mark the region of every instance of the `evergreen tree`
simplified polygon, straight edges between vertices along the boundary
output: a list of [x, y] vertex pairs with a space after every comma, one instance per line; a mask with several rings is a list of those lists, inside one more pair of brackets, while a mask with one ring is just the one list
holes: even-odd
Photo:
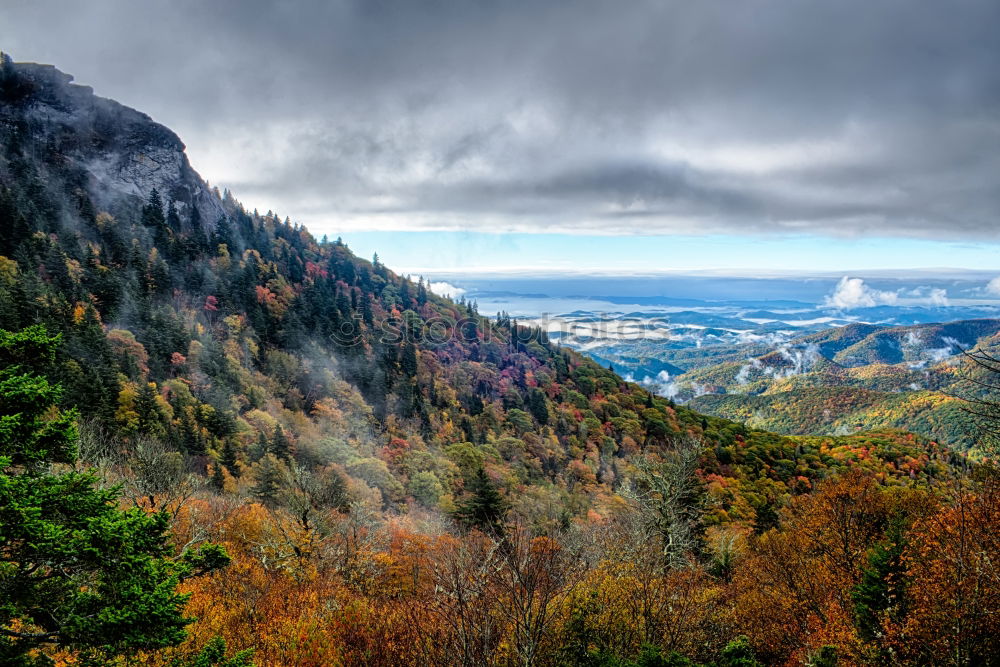
[[372, 308], [371, 300], [368, 295], [364, 295], [361, 300], [362, 319], [368, 326], [372, 326], [374, 322], [374, 316]]
[[255, 474], [255, 482], [251, 490], [253, 495], [266, 505], [271, 506], [277, 504], [280, 492], [285, 487], [286, 469], [282, 461], [272, 454], [268, 454], [258, 464]]
[[166, 220], [163, 210], [163, 205], [162, 200], [157, 189], [153, 188], [148, 199], [147, 203], [142, 210], [142, 222], [145, 226], [154, 228], [157, 231], [162, 231], [165, 226]]
[[418, 369], [418, 363], [416, 347], [412, 342], [405, 342], [402, 346], [400, 358], [400, 367], [403, 374], [409, 378], [416, 376]]
[[205, 231], [201, 216], [197, 206], [192, 205], [189, 223], [193, 240], [197, 249], [201, 250], [205, 250]]
[[229, 658], [225, 658], [227, 648], [225, 640], [221, 636], [216, 636], [195, 656], [188, 660], [175, 659], [170, 663], [170, 667], [254, 667], [252, 660], [254, 650], [250, 649], [238, 652]]
[[276, 424], [269, 448], [269, 452], [279, 459], [286, 461], [290, 459], [292, 454], [291, 445], [281, 426]]
[[171, 202], [168, 207], [166, 218], [166, 223], [168, 227], [176, 233], [180, 230], [181, 226], [180, 217], [174, 202]]
[[409, 287], [410, 283], [408, 279], [404, 278], [401, 282], [399, 290], [400, 299], [403, 309], [409, 309], [411, 306], [411, 296]]
[[180, 423], [180, 443], [184, 450], [190, 454], [197, 455], [204, 454], [206, 450], [204, 439], [196, 421], [188, 414], [184, 414]]
[[421, 277], [418, 282], [417, 302], [420, 307], [426, 304], [428, 300], [428, 292], [427, 287], [422, 277]]
[[229, 558], [222, 549], [211, 544], [171, 559], [167, 531], [169, 516], [137, 509], [121, 510], [115, 488], [99, 488], [96, 476], [72, 471], [53, 474], [48, 464], [75, 462], [76, 431], [72, 413], [57, 410], [61, 387], [50, 383], [37, 370], [53, 363], [59, 339], [38, 326], [18, 333], [0, 332], [0, 513], [0, 665], [50, 665], [49, 655], [56, 651], [73, 651], [89, 663], [109, 664], [116, 656], [178, 644], [185, 638], [185, 627], [193, 620], [183, 615], [186, 597], [175, 590], [180, 580], [225, 566]]
[[263, 431], [259, 431], [257, 439], [251, 451], [251, 461], [256, 462], [263, 458], [268, 452], [270, 445], [268, 438]]
[[903, 613], [905, 565], [902, 558], [905, 547], [905, 531], [900, 521], [896, 520], [891, 523], [887, 535], [887, 541], [874, 547], [869, 554], [867, 566], [863, 567], [861, 580], [851, 592], [854, 608], [855, 623], [862, 638], [868, 641], [875, 641], [882, 634], [884, 621], [888, 613], [898, 619]]
[[220, 458], [220, 462], [233, 477], [239, 477], [239, 469], [236, 449], [231, 439], [227, 438], [224, 442]]
[[543, 392], [537, 388], [532, 388], [528, 397], [528, 409], [539, 425], [544, 425], [548, 424], [549, 418], [549, 413], [545, 396]]
[[211, 480], [212, 486], [218, 491], [223, 491], [224, 487], [225, 477], [223, 471], [223, 466], [220, 462], [216, 462], [213, 466], [213, 472]]
[[156, 398], [155, 383], [141, 382], [135, 401], [135, 410], [138, 416], [137, 430], [141, 433], [154, 435], [162, 433], [162, 417]]
[[76, 457], [75, 412], [61, 412], [55, 416], [48, 414], [49, 406], [57, 404], [62, 396], [62, 387], [49, 382], [42, 374], [55, 366], [55, 349], [62, 338], [49, 336], [42, 326], [34, 326], [19, 332], [0, 331], [0, 414], [4, 415], [0, 424], [0, 459], [6, 459], [6, 465], [22, 466], [31, 469], [46, 463], [71, 463]]
[[720, 660], [716, 663], [718, 667], [763, 667], [761, 663], [757, 660], [754, 652], [749, 640], [746, 636], [740, 636], [729, 642], [723, 649], [720, 656]]
[[455, 513], [457, 518], [467, 527], [476, 528], [490, 534], [502, 536], [505, 532], [504, 525], [509, 508], [509, 504], [503, 497], [482, 466], [480, 467], [472, 478], [469, 488], [469, 495], [464, 501], [460, 503]]

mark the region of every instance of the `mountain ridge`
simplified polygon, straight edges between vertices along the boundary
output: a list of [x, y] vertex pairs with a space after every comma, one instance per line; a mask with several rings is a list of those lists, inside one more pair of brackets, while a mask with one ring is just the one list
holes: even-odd
[[[15, 138], [22, 133], [31, 134], [31, 143], [44, 145], [81, 170], [79, 180], [98, 205], [114, 213], [121, 199], [137, 198], [144, 202], [155, 188], [182, 211], [195, 207], [205, 224], [211, 226], [225, 213], [221, 199], [193, 169], [185, 152], [185, 145], [175, 133], [146, 114], [113, 100], [97, 96], [91, 87], [73, 83], [74, 77], [59, 70], [53, 65], [17, 62], [18, 82], [3, 81], [5, 105], [0, 110], [0, 121], [13, 130]], [[4, 54], [4, 58], [14, 66], [10, 57]]]
[[963, 357], [970, 350], [996, 351], [1000, 334], [1000, 320], [981, 319], [906, 326], [852, 325], [827, 332], [809, 334], [786, 342], [779, 350], [702, 367], [678, 377], [678, 381], [713, 387], [714, 392], [692, 398], [689, 405], [698, 410], [786, 434], [849, 433], [866, 429], [903, 428], [968, 451], [975, 448], [979, 434], [961, 417], [968, 399], [985, 398], [988, 393], [977, 383], [986, 381], [983, 370]]
[[[968, 458], [926, 437], [889, 429], [845, 435], [787, 437], [699, 412], [649, 391], [502, 312], [487, 319], [473, 302], [443, 298], [378, 261], [358, 258], [342, 240], [319, 239], [278, 213], [247, 211], [231, 196], [208, 190], [173, 141], [144, 116], [123, 111], [137, 126], [106, 119], [33, 102], [34, 70], [3, 59], [0, 76], [0, 329], [60, 343], [45, 371], [59, 408], [78, 410], [82, 467], [92, 469], [112, 508], [116, 501], [163, 524], [166, 550], [215, 543], [228, 566], [199, 580], [170, 575], [167, 587], [196, 622], [123, 658], [158, 666], [249, 663], [248, 648], [260, 666], [345, 664], [736, 665], [785, 664], [836, 641], [849, 660], [867, 650], [853, 638], [852, 598], [866, 554], [886, 540], [897, 516], [921, 518], [939, 507], [935, 494], [968, 477]], [[137, 181], [115, 169], [87, 170], [99, 155], [118, 166], [160, 141], [175, 167]], [[816, 601], [781, 592], [788, 571], [822, 587]], [[789, 639], [790, 615], [802, 613], [810, 628], [836, 613], [835, 635], [803, 629]], [[850, 541], [850, 567], [829, 564], [827, 554], [841, 552], [840, 517]], [[198, 197], [211, 197], [223, 210], [217, 220], [205, 220]], [[60, 103], [93, 103], [86, 91], [75, 91]], [[45, 69], [48, 85], [70, 86], [69, 80]], [[83, 596], [89, 583], [79, 576], [66, 587]], [[26, 625], [44, 625], [27, 601]], [[106, 647], [112, 656], [127, 652], [120, 643]], [[76, 645], [53, 657], [75, 659]]]
[[[66, 338], [67, 399], [87, 416], [99, 416], [129, 438], [149, 434], [168, 439], [202, 475], [226, 459], [232, 486], [250, 494], [248, 479], [265, 474], [272, 438], [287, 438], [296, 460], [309, 465], [334, 464], [381, 506], [401, 510], [418, 495], [426, 506], [447, 511], [466, 493], [475, 468], [482, 465], [512, 498], [527, 488], [550, 497], [554, 508], [574, 498], [572, 515], [606, 511], [638, 455], [667, 450], [689, 435], [723, 447], [738, 441], [774, 442], [771, 435], [702, 415], [622, 380], [613, 372], [549, 340], [546, 334], [502, 314], [491, 320], [480, 315], [473, 304], [436, 297], [421, 280], [414, 283], [378, 263], [357, 259], [341, 241], [322, 243], [287, 219], [245, 211], [232, 197], [220, 200], [189, 167], [180, 140], [143, 114], [97, 100], [88, 89], [51, 90], [74, 85], [55, 69], [28, 65], [21, 85], [22, 67], [6, 59], [1, 90], [16, 101], [4, 105], [7, 158], [1, 166], [0, 216], [14, 220], [0, 236], [0, 253], [7, 255], [12, 287], [0, 309], [7, 328], [44, 321]], [[102, 151], [119, 149], [118, 162], [132, 158], [153, 136], [176, 155], [171, 180], [146, 180], [147, 199], [116, 189], [114, 214], [100, 212], [102, 180], [81, 181], [81, 166]], [[22, 128], [40, 123], [38, 108], [51, 106], [49, 98], [101, 107], [92, 117], [73, 108], [60, 112], [85, 121], [68, 125], [62, 116], [26, 135]], [[225, 213], [211, 226], [200, 220], [197, 205], [182, 211], [173, 197], [190, 187], [217, 202]], [[93, 121], [109, 109], [125, 114], [129, 122]], [[84, 140], [98, 124], [107, 135], [97, 144]], [[706, 470], [720, 466], [707, 449]], [[45, 238], [22, 230], [45, 230]]]

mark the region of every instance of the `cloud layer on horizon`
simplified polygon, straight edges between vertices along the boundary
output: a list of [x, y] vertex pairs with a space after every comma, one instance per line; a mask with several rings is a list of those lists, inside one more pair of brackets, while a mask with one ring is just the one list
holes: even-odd
[[201, 173], [248, 203], [289, 214], [319, 232], [337, 229], [457, 229], [625, 233], [710, 233], [866, 235], [975, 240], [1000, 238], [1000, 66], [1000, 4], [987, 0], [941, 3], [767, 0], [683, 2], [610, 2], [310, 0], [295, 3], [179, 0], [171, 3], [36, 0], [7, 3], [0, 10], [0, 46], [19, 59], [48, 60], [102, 94], [144, 110], [180, 133]]

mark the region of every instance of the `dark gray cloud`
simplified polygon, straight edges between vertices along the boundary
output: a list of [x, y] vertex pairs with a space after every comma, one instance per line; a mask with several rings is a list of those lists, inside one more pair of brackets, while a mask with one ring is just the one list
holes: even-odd
[[901, 0], [582, 1], [494, 0], [308, 0], [297, 2], [166, 0], [7, 0], [0, 8], [0, 46], [19, 59], [50, 61], [103, 94], [150, 113], [184, 137], [196, 169], [250, 204], [289, 213], [319, 231], [354, 227], [567, 230], [618, 233], [703, 232], [866, 234], [972, 239], [1000, 237], [1000, 4], [993, 0], [958, 0], [942, 3]]

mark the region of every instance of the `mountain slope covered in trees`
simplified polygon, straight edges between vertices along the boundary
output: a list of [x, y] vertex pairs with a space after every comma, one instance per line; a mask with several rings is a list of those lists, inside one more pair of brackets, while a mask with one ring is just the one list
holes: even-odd
[[[13, 331], [39, 325], [62, 341], [48, 378], [64, 387], [59, 407], [80, 411], [82, 457], [131, 504], [168, 513], [178, 550], [210, 540], [223, 544], [234, 560], [226, 571], [186, 585], [197, 622], [183, 656], [220, 634], [231, 646], [256, 649], [261, 664], [626, 664], [673, 653], [723, 665], [755, 651], [773, 661], [800, 657], [857, 630], [847, 601], [863, 570], [859, 560], [825, 580], [822, 598], [801, 603], [821, 610], [789, 639], [777, 625], [757, 629], [743, 611], [767, 605], [747, 586], [767, 568], [766, 549], [790, 549], [798, 534], [769, 538], [745, 572], [734, 569], [739, 551], [797, 523], [813, 531], [829, 507], [798, 499], [840, 472], [863, 471], [843, 492], [830, 480], [830, 498], [881, 498], [863, 540], [851, 545], [858, 560], [886, 538], [891, 516], [913, 521], [939, 511], [928, 496], [911, 507], [908, 492], [956, 482], [966, 469], [964, 458], [928, 440], [895, 430], [842, 437], [783, 437], [696, 412], [645, 390], [503, 314], [486, 319], [473, 304], [436, 297], [425, 285], [355, 256], [341, 240], [320, 239], [275, 212], [246, 211], [230, 194], [213, 191], [190, 169], [177, 136], [143, 115], [97, 97], [54, 69], [3, 60], [0, 77], [0, 328]], [[630, 634], [618, 632], [611, 610], [635, 603], [640, 570], [656, 574], [647, 612], [629, 611]], [[688, 618], [669, 601], [680, 599], [705, 612]], [[829, 632], [810, 631], [826, 617], [839, 619]], [[864, 641], [853, 634], [845, 649], [861, 654]], [[621, 591], [621, 600], [601, 599], [597, 592]], [[743, 612], [724, 604], [742, 594]], [[467, 594], [476, 604], [454, 607]]]
[[[60, 378], [67, 389], [65, 402], [123, 437], [151, 436], [164, 439], [187, 456], [188, 465], [204, 474], [218, 463], [227, 484], [241, 483], [258, 467], [296, 461], [309, 466], [334, 465], [378, 497], [383, 509], [402, 509], [409, 500], [450, 510], [480, 465], [514, 498], [530, 488], [531, 506], [557, 508], [549, 522], [595, 509], [612, 499], [634, 455], [667, 447], [682, 434], [700, 437], [722, 449], [771, 438], [729, 422], [707, 418], [649, 393], [505, 316], [489, 320], [476, 313], [475, 305], [442, 299], [377, 262], [358, 259], [342, 241], [318, 241], [304, 229], [273, 213], [246, 212], [231, 196], [214, 193], [190, 170], [177, 137], [146, 117], [77, 88], [54, 68], [8, 63], [4, 67], [2, 229], [3, 289], [0, 324], [11, 330], [41, 322], [65, 337]], [[94, 174], [92, 164], [139, 165], [152, 154], [175, 168], [174, 177], [136, 178], [129, 169]]]
[[774, 350], [767, 350], [695, 369], [677, 379], [677, 383], [709, 389], [710, 393], [694, 397], [689, 404], [693, 409], [783, 434], [847, 434], [865, 430], [893, 428], [909, 430], [961, 450], [976, 450], [977, 428], [961, 415], [968, 399], [984, 399], [990, 392], [989, 374], [962, 353], [974, 350], [995, 355], [1000, 337], [1000, 321], [987, 319], [923, 325], [886, 327], [860, 323], [794, 339]]

